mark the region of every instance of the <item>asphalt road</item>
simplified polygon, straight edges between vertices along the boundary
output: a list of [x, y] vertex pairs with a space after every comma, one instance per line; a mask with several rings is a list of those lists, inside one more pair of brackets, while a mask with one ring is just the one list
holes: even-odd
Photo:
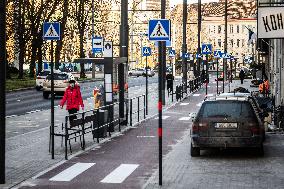
[[[37, 91], [34, 89], [30, 89], [32, 90], [28, 90], [12, 92], [6, 94], [6, 116], [18, 115], [22, 115], [32, 111], [36, 111], [48, 109], [50, 108], [50, 100], [48, 100], [44, 99], [42, 95], [42, 91]], [[83, 100], [92, 96], [92, 92], [95, 86], [99, 86], [103, 82], [101, 81], [96, 81], [94, 82], [90, 82], [84, 83], [80, 83]], [[140, 86], [146, 85], [145, 84], [145, 77], [130, 77], [128, 83], [129, 81], [129, 87]], [[158, 78], [156, 73], [156, 76], [152, 77], [149, 77], [149, 84], [158, 82]], [[62, 97], [59, 96], [55, 98], [55, 105], [59, 105], [58, 104]]]

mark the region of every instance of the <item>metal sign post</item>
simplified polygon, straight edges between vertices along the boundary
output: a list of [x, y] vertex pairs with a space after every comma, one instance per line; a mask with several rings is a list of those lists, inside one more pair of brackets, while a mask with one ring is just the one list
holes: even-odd
[[158, 50], [159, 54], [159, 86], [159, 97], [158, 104], [159, 120], [158, 135], [159, 141], [158, 139], [159, 145], [159, 185], [162, 185], [162, 113], [163, 99], [164, 89], [163, 82], [165, 78], [164, 79], [165, 76], [163, 68], [164, 64], [166, 64], [166, 41], [170, 40], [171, 34], [170, 21], [165, 19], [166, 1], [167, 0], [161, 0], [161, 19], [159, 20], [150, 20], [148, 24], [148, 34], [149, 40], [155, 41], [159, 41], [159, 46]]
[[219, 92], [219, 88], [218, 83], [220, 82], [218, 82], [219, 68], [219, 58], [216, 59], [217, 63], [217, 82], [216, 80], [217, 84], [217, 95]]
[[60, 23], [58, 22], [52, 22], [54, 23], [49, 22], [45, 22], [44, 24], [43, 22], [43, 39], [46, 40], [50, 40], [51, 42], [51, 61], [50, 65], [51, 71], [51, 128], [50, 126], [51, 132], [51, 151], [52, 159], [54, 159], [54, 73], [53, 54], [53, 40], [60, 40]]
[[1, 0], [0, 3], [0, 54], [0, 105], [0, 184], [5, 184], [5, 147], [6, 127], [5, 118], [6, 114], [5, 110], [6, 104], [5, 100], [5, 96], [6, 68], [6, 2], [5, 0]]
[[148, 59], [147, 57], [150, 56], [151, 56], [151, 48], [149, 47], [143, 47], [142, 50], [142, 55], [146, 57], [146, 64], [145, 68], [146, 67], [145, 71], [146, 69], [146, 115], [148, 115]]

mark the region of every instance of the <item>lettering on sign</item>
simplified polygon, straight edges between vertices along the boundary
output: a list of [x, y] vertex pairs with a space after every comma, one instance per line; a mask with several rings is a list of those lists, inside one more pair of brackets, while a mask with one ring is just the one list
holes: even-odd
[[283, 22], [284, 14], [283, 16], [284, 11], [284, 7], [259, 7], [258, 10], [258, 37], [261, 38], [284, 38], [284, 20]]

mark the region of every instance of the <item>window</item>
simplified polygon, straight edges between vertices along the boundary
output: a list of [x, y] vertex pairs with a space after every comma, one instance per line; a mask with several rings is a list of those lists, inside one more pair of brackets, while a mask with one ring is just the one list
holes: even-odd
[[216, 33], [216, 26], [213, 27], [214, 33]]
[[246, 46], [245, 45], [245, 41], [246, 40], [242, 39], [242, 47]]
[[220, 34], [222, 29], [221, 25], [219, 25], [218, 28], [218, 34]]
[[204, 118], [215, 117], [225, 117], [234, 119], [247, 118], [255, 118], [255, 115], [253, 110], [252, 107], [249, 102], [241, 101], [231, 101], [227, 100], [229, 101], [218, 101], [208, 102], [204, 104], [200, 111], [200, 116]]
[[232, 47], [234, 47], [234, 40], [232, 39], [230, 40], [231, 46]]
[[237, 33], [240, 33], [239, 29], [240, 30], [239, 25], [238, 24], [237, 27]]
[[230, 25], [230, 33], [233, 33], [233, 25]]
[[242, 25], [242, 33], [245, 33], [246, 29], [245, 25]]
[[218, 46], [221, 47], [222, 43], [221, 39], [218, 39]]
[[237, 47], [240, 47], [240, 39], [237, 39]]

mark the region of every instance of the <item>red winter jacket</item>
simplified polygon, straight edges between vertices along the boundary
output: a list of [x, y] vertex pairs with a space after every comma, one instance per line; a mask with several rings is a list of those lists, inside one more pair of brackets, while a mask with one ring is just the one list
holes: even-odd
[[61, 106], [65, 106], [64, 105], [67, 100], [67, 105], [66, 109], [68, 110], [72, 109], [76, 108], [75, 109], [79, 110], [79, 106], [84, 107], [83, 100], [81, 95], [80, 88], [78, 85], [75, 85], [75, 87], [73, 89], [69, 86], [66, 90], [64, 94], [64, 96], [60, 103]]

